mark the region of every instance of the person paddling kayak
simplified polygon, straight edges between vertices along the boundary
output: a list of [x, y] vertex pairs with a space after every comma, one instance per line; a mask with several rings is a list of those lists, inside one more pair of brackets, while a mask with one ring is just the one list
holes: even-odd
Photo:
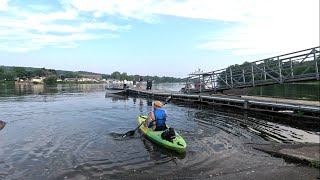
[[155, 101], [154, 104], [154, 111], [150, 112], [150, 113], [144, 124], [146, 127], [151, 128], [151, 126], [154, 131], [162, 131], [167, 129], [166, 123], [166, 119], [167, 115], [165, 111], [160, 108], [163, 106], [161, 102], [159, 101]]

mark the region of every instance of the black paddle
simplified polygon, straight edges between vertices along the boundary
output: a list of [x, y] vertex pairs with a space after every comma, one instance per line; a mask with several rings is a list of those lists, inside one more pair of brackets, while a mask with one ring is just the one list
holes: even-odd
[[[124, 137], [129, 136], [133, 136], [135, 132], [143, 123], [141, 123], [138, 127], [131, 131], [129, 131], [123, 135], [121, 136]], [[167, 104], [171, 99], [171, 96], [169, 96], [166, 100], [164, 104], [163, 105], [163, 106]]]

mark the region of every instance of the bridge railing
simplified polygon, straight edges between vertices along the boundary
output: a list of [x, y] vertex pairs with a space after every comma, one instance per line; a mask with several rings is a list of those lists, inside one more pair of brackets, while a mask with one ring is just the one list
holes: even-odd
[[308, 80], [319, 80], [319, 66], [320, 62], [319, 58], [320, 52], [320, 47], [315, 47], [273, 57], [251, 62], [246, 62], [240, 65], [236, 64], [223, 69], [213, 71], [204, 73], [194, 73], [189, 75], [189, 82], [200, 82], [201, 86], [197, 87], [199, 91], [215, 91], [236, 88], [252, 87], [261, 85], [276, 84], [281, 84], [286, 82], [290, 82]]

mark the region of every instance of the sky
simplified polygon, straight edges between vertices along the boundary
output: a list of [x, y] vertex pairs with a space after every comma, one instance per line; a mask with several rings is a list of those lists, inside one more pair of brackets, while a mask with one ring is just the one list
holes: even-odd
[[319, 0], [170, 0], [28, 0], [0, 0], [0, 65], [13, 66], [42, 67], [55, 69], [77, 71], [81, 70], [106, 74], [110, 74], [115, 71], [126, 72], [130, 75], [138, 74], [143, 75], [184, 77], [199, 68], [205, 72], [225, 68], [233, 64], [241, 64], [245, 61], [254, 61], [295, 51], [319, 46]]

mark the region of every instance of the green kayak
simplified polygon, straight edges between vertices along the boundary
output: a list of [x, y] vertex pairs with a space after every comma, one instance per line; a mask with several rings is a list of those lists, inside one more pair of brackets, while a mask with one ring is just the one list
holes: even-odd
[[[175, 131], [176, 137], [172, 142], [162, 139], [161, 134], [164, 132], [162, 131], [153, 131], [152, 128], [144, 127], [146, 126], [142, 125], [139, 128], [139, 130], [148, 138], [154, 142], [169, 149], [176, 151], [180, 153], [186, 152], [185, 151], [185, 149], [187, 145], [183, 138]], [[144, 121], [145, 121], [147, 117], [145, 116], [140, 115], [138, 118], [138, 124], [140, 124]]]

